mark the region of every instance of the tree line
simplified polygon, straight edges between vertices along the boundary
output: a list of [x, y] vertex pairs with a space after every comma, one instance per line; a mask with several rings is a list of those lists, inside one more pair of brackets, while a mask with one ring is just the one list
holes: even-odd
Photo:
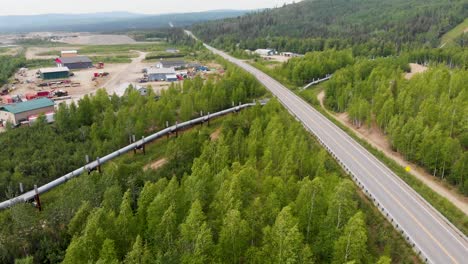
[[337, 48], [337, 46], [347, 48], [356, 46], [356, 50], [363, 50], [377, 56], [386, 56], [391, 53], [400, 51], [409, 45], [432, 47], [440, 46], [439, 39], [443, 34], [463, 21], [468, 15], [465, 1], [459, 0], [454, 1], [444, 0], [420, 0], [409, 2], [401, 0], [382, 1], [374, 0], [338, 0], [334, 1], [321, 0], [317, 1], [302, 1], [298, 3], [252, 13], [240, 17], [208, 22], [193, 26], [194, 32], [204, 40], [229, 50], [239, 43], [242, 48], [247, 47], [251, 49], [264, 48], [284, 48], [288, 51], [301, 52], [322, 50], [326, 47]]
[[468, 161], [468, 138], [466, 116], [468, 109], [468, 92], [466, 84], [468, 82], [466, 69], [458, 68], [451, 69], [445, 65], [431, 66], [427, 72], [419, 74], [407, 81], [403, 76], [402, 57], [373, 60], [360, 60], [353, 65], [337, 71], [326, 86], [326, 103], [329, 107], [338, 112], [348, 112], [350, 120], [357, 126], [370, 125], [374, 122], [388, 135], [393, 148], [404, 155], [407, 160], [413, 161], [424, 167], [432, 174], [456, 186], [464, 195], [468, 194], [468, 185], [466, 165]]
[[0, 56], [0, 87], [7, 83], [10, 77], [14, 74], [17, 69], [25, 65], [25, 58], [20, 56]]
[[23, 183], [24, 189], [29, 190], [36, 184], [40, 185], [67, 173], [85, 164], [85, 156], [89, 155], [93, 159], [109, 153], [129, 143], [129, 137], [134, 135], [138, 138], [151, 133], [165, 128], [167, 121], [171, 126], [177, 121], [185, 121], [206, 113], [222, 110], [232, 105], [247, 102], [264, 94], [263, 90], [252, 76], [234, 67], [222, 62], [227, 70], [224, 77], [219, 80], [215, 77], [205, 81], [198, 77], [193, 80], [186, 80], [183, 85], [176, 84], [171, 86], [168, 90], [161, 92], [155, 101], [156, 94], [152, 93], [148, 96], [142, 96], [133, 89], [127, 89], [127, 96], [120, 98], [115, 95], [109, 95], [103, 90], [99, 90], [94, 97], [86, 96], [76, 104], [66, 105], [61, 103], [56, 113], [56, 121], [52, 126], [39, 122], [31, 127], [15, 129], [0, 134], [0, 144], [2, 148], [0, 155], [1, 164], [0, 169], [0, 198], [4, 199], [13, 196], [18, 193], [19, 183]]
[[354, 63], [354, 59], [351, 51], [349, 50], [338, 51], [334, 50], [329, 50], [322, 52], [309, 52], [303, 57], [293, 58], [282, 65], [280, 73], [284, 75], [284, 77], [290, 80], [297, 85], [301, 86], [310, 82], [314, 79], [324, 78], [327, 75], [332, 74], [337, 70], [346, 66]]
[[188, 132], [156, 147], [169, 162], [157, 171], [143, 171], [142, 166], [150, 160], [141, 156], [123, 157], [113, 165], [106, 166], [103, 174], [94, 173], [89, 176], [76, 178], [45, 197], [46, 210], [39, 215], [28, 205], [20, 205], [0, 214], [0, 219], [4, 259], [27, 257], [20, 261], [79, 263], [291, 263], [387, 263], [411, 260], [411, 250], [381, 217], [360, 199], [352, 182], [342, 177], [339, 167], [318, 144], [311, 140], [308, 134], [275, 100], [263, 107], [258, 106], [224, 119], [219, 139], [211, 139], [207, 127]]

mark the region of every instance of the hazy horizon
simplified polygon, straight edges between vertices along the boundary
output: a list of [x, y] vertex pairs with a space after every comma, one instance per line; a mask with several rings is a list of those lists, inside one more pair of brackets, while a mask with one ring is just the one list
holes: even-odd
[[5, 0], [4, 4], [7, 8], [0, 9], [0, 16], [6, 16], [56, 14], [82, 14], [108, 12], [126, 12], [142, 14], [152, 14], [156, 15], [161, 14], [197, 12], [216, 10], [247, 10], [278, 7], [286, 3], [299, 2], [290, 0], [258, 0], [254, 1], [248, 0], [226, 1], [217, 1], [211, 0], [201, 1], [173, 0], [168, 2], [164, 2], [159, 0], [135, 0], [131, 1], [123, 0], [112, 0], [112, 4], [110, 5], [104, 1], [86, 0], [80, 0], [77, 6], [77, 1], [65, 0], [60, 1], [52, 0], [24, 0], [20, 3], [12, 0]]

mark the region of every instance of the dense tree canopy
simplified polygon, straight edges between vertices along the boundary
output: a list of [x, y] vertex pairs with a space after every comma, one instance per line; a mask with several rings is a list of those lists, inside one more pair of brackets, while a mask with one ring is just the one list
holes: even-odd
[[[284, 111], [278, 102], [274, 101], [263, 107], [259, 106], [224, 119], [220, 136], [215, 140], [210, 138], [206, 128], [197, 129], [163, 143], [166, 151], [159, 152], [168, 159], [168, 164], [156, 171], [142, 171], [144, 155], [126, 156], [105, 167], [103, 174], [93, 173], [89, 176], [77, 178], [44, 197], [44, 211], [39, 214], [30, 205], [19, 205], [0, 214], [1, 261], [6, 262], [31, 255], [36, 263], [46, 262], [81, 263], [205, 263], [209, 262], [230, 263], [327, 263], [339, 258], [349, 233], [353, 233], [352, 252], [346, 259], [362, 263], [375, 263], [384, 252], [371, 234], [380, 234], [379, 243], [388, 244], [384, 253], [397, 260], [406, 259], [411, 250], [402, 243], [395, 243], [398, 234], [389, 232], [392, 226], [382, 227], [382, 219], [377, 226], [368, 224], [368, 216], [375, 224], [375, 213], [366, 204], [361, 202], [351, 181], [342, 178], [339, 167], [318, 144], [311, 140], [307, 132]], [[181, 163], [190, 165], [180, 167]]]
[[18, 56], [0, 56], [0, 88], [2, 87], [19, 67], [24, 66], [25, 62], [25, 61], [24, 57]]
[[[370, 256], [367, 251], [367, 230], [364, 214], [358, 210], [355, 188], [351, 182], [337, 177], [336, 172], [338, 168], [317, 145], [311, 143], [303, 129], [296, 123], [285, 125], [290, 119], [280, 108], [277, 103], [271, 103], [263, 109], [258, 108], [243, 114], [243, 118], [228, 118], [224, 123], [221, 137], [215, 141], [205, 141], [201, 153], [194, 161], [190, 173], [185, 173], [180, 180], [163, 178], [155, 182], [147, 182], [133, 204], [137, 205], [133, 211], [130, 206], [130, 192], [125, 192], [119, 209], [105, 208], [105, 201], [91, 211], [86, 224], [82, 225], [82, 231], [76, 233], [66, 251], [64, 262], [112, 260], [116, 258], [127, 261], [139, 259], [135, 252], [140, 252], [139, 263], [205, 263], [210, 262], [233, 263], [296, 263], [327, 262], [344, 258], [357, 263], [366, 263], [380, 256]], [[239, 146], [248, 143], [258, 147], [257, 151], [239, 150]], [[134, 221], [138, 221], [138, 229], [131, 232], [126, 231], [128, 227], [135, 226]], [[74, 245], [86, 245], [90, 238], [93, 242], [90, 248], [77, 247]], [[351, 249], [351, 253], [344, 256], [347, 243]], [[79, 252], [95, 252], [85, 256]], [[291, 164], [290, 160], [296, 160], [301, 162]], [[124, 218], [126, 225], [118, 224]], [[68, 227], [76, 230], [75, 224]]]
[[439, 37], [461, 22], [468, 16], [466, 2], [462, 0], [418, 0], [409, 2], [405, 0], [389, 0], [385, 1], [375, 0], [307, 0], [278, 8], [264, 10], [240, 17], [204, 23], [194, 26], [194, 32], [204, 40], [211, 42], [228, 49], [233, 49], [238, 42], [242, 48], [254, 49], [271, 47], [286, 51], [291, 51], [304, 53], [308, 51], [321, 50], [327, 47], [350, 47], [371, 52], [375, 55], [388, 55], [400, 50], [408, 45], [426, 46], [433, 47], [439, 45]]
[[205, 82], [199, 77], [193, 80], [186, 80], [183, 86], [173, 85], [167, 91], [162, 91], [159, 100], [154, 99], [154, 93], [144, 98], [131, 88], [127, 96], [122, 98], [115, 96], [110, 97], [103, 90], [99, 90], [94, 97], [84, 97], [77, 105], [73, 104], [69, 106], [61, 104], [56, 114], [56, 123], [51, 126], [39, 123], [31, 127], [16, 129], [0, 134], [0, 144], [2, 148], [0, 155], [1, 164], [0, 169], [0, 198], [11, 196], [18, 192], [19, 183], [23, 183], [24, 189], [31, 189], [35, 183], [40, 185], [65, 174], [85, 164], [85, 156], [89, 155], [92, 159], [103, 156], [129, 143], [129, 137], [134, 134], [138, 139], [152, 132], [165, 128], [167, 120], [171, 126], [177, 121], [185, 121], [204, 113], [219, 111], [235, 103], [244, 103], [263, 94], [264, 90], [260, 89], [253, 77], [233, 67], [229, 66], [225, 76], [222, 80], [212, 79]]
[[340, 112], [347, 111], [353, 123], [358, 126], [375, 122], [389, 136], [392, 146], [409, 160], [414, 161], [427, 168], [430, 173], [455, 185], [464, 193], [468, 195], [467, 171], [465, 167], [467, 163], [468, 133], [468, 124], [465, 116], [468, 111], [468, 75], [466, 70], [458, 68], [451, 69], [445, 65], [433, 66], [426, 73], [418, 74], [408, 81], [404, 77], [400, 59], [389, 58], [372, 61], [362, 60], [353, 65], [338, 71], [327, 85], [326, 102], [333, 110]]

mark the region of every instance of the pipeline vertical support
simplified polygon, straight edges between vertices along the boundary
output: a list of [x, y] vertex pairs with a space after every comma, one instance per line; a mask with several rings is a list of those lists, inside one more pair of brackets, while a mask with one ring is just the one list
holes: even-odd
[[86, 155], [85, 158], [86, 163], [84, 167], [88, 174], [89, 176], [91, 172], [91, 171], [87, 166], [89, 163], [89, 155]]
[[[167, 120], [166, 122], [166, 128], [170, 127], [169, 126], [169, 122]], [[166, 136], [167, 138], [168, 139], [169, 139], [171, 132], [170, 132], [169, 133], [168, 132]]]
[[42, 207], [41, 204], [38, 190], [37, 185], [34, 185], [35, 193], [34, 199], [36, 204], [36, 208], [40, 211], [42, 211]]
[[97, 169], [99, 173], [102, 173], [100, 159], [98, 156], [96, 162], [97, 160]]
[[176, 139], [178, 136], [178, 121], [176, 121], [175, 126]]
[[142, 147], [143, 155], [146, 155], [145, 144], [146, 146], [145, 139], [145, 138], [146, 137], [142, 136]]
[[[130, 143], [135, 143], [136, 139], [135, 140], [135, 135], [133, 135], [132, 138], [132, 142]], [[136, 155], [137, 147], [135, 147], [133, 151], [134, 151], [134, 155]]]
[[19, 185], [19, 189], [21, 194], [24, 192], [23, 185], [24, 184], [20, 182]]
[[210, 112], [208, 112], [207, 121], [207, 125], [209, 128], [210, 124]]

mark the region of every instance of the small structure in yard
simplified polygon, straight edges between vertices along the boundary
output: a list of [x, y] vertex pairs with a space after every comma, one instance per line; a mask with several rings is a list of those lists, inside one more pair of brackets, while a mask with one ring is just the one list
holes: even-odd
[[185, 68], [187, 65], [185, 61], [181, 60], [161, 60], [156, 64], [156, 68], [171, 68], [176, 70], [179, 69]]
[[168, 68], [150, 68], [148, 69], [147, 70], [147, 75], [148, 81], [167, 81], [167, 77], [170, 75], [176, 75], [176, 73], [174, 69]]
[[50, 68], [45, 68], [39, 69], [40, 78], [45, 79], [43, 80], [57, 79], [61, 79], [68, 78], [70, 73], [70, 71], [68, 67], [54, 67]]
[[137, 85], [133, 88], [135, 89], [139, 92], [141, 96], [147, 96], [149, 92], [148, 88], [146, 87], [141, 86]]
[[254, 51], [256, 52], [255, 53], [262, 56], [269, 56], [277, 54], [277, 51], [276, 51], [272, 49], [258, 49]]
[[174, 48], [169, 48], [165, 50], [167, 51], [165, 52], [174, 54], [176, 53], [179, 53], [179, 50]]
[[69, 50], [67, 51], [61, 51], [61, 57], [74, 57], [78, 56], [78, 51], [76, 50]]
[[179, 80], [178, 76], [175, 74], [168, 74], [170, 75], [166, 75], [166, 81], [170, 82], [174, 82]]
[[62, 57], [58, 58], [55, 60], [57, 65], [57, 67], [67, 67], [70, 69], [83, 69], [92, 68], [93, 66], [92, 60], [89, 57], [85, 56], [77, 56], [73, 57]]
[[54, 106], [55, 104], [53, 100], [46, 98], [37, 99], [24, 102], [7, 105], [0, 107], [0, 120], [4, 125], [8, 122], [16, 126], [17, 125], [24, 121], [27, 121], [31, 116], [54, 112], [55, 110]]
[[[48, 123], [53, 123], [55, 120], [55, 112], [51, 111], [53, 112], [50, 112], [44, 113], [45, 121]], [[29, 117], [28, 116], [28, 121], [29, 125], [31, 125], [35, 123], [39, 119], [40, 115], [33, 115]]]
[[146, 87], [135, 84], [129, 83], [124, 83], [117, 87], [114, 92], [117, 96], [121, 97], [125, 95], [129, 90], [129, 89], [134, 90], [135, 90], [142, 96], [147, 96], [149, 93], [149, 89]]
[[298, 57], [302, 55], [296, 53], [290, 52], [281, 52], [280, 55], [286, 57]]

